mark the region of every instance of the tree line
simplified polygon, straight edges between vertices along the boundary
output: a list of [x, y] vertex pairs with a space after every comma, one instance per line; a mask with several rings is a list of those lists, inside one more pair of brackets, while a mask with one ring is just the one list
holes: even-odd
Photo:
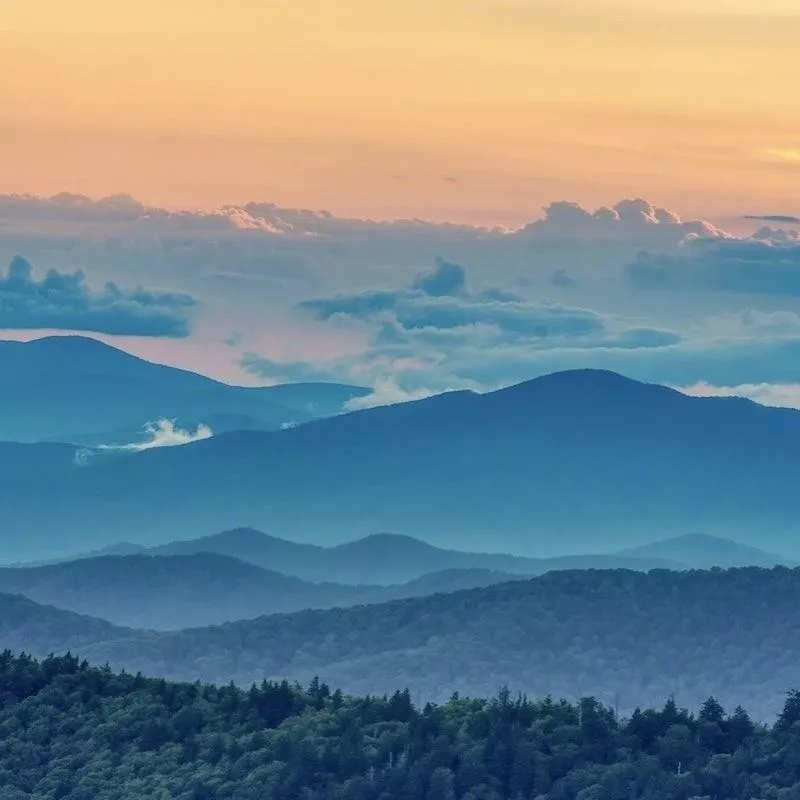
[[441, 704], [416, 705], [407, 689], [381, 696], [348, 697], [316, 678], [307, 685], [265, 681], [248, 689], [197, 683], [179, 683], [91, 666], [71, 655], [38, 659], [6, 651], [0, 655], [0, 796], [5, 800], [626, 800], [723, 800], [793, 800], [800, 797], [800, 692], [790, 691], [779, 718], [771, 725], [757, 724], [741, 706], [728, 712], [712, 697], [693, 714], [668, 699], [659, 709], [638, 709], [624, 718], [592, 697], [572, 702], [550, 698], [532, 699], [503, 690], [489, 700], [455, 696]]

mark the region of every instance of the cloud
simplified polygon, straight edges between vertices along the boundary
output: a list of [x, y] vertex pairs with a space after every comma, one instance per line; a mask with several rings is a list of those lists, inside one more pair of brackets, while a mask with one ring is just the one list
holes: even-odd
[[96, 332], [114, 335], [172, 337], [186, 337], [189, 333], [188, 310], [195, 305], [195, 300], [187, 294], [148, 291], [142, 288], [123, 289], [113, 282], [107, 283], [101, 291], [95, 291], [88, 286], [83, 272], [66, 273], [50, 270], [39, 282], [34, 278], [32, 265], [25, 259], [17, 255], [11, 262], [6, 276], [0, 275], [0, 330], [47, 329]]
[[[172, 360], [210, 345], [207, 361], [193, 365], [231, 381], [243, 380], [238, 367], [266, 382], [332, 380], [384, 387], [381, 394], [392, 397], [391, 382], [405, 394], [451, 388], [491, 388], [567, 367], [602, 366], [646, 379], [688, 385], [700, 380], [730, 386], [776, 380], [791, 384], [796, 333], [785, 320], [753, 323], [734, 314], [742, 309], [790, 308], [800, 292], [799, 236], [779, 214], [751, 236], [736, 238], [705, 220], [689, 220], [644, 200], [627, 200], [594, 211], [566, 201], [548, 206], [541, 218], [519, 228], [469, 226], [411, 219], [382, 221], [335, 216], [331, 212], [256, 202], [207, 210], [172, 211], [148, 206], [122, 194], [96, 201], [75, 194], [42, 198], [0, 195], [0, 259], [22, 251], [43, 271], [70, 263], [82, 264], [88, 277], [79, 286], [94, 298], [108, 296], [101, 286], [167, 286], [182, 290], [186, 302], [134, 302], [128, 290], [109, 306], [134, 305], [126, 324], [149, 334], [156, 309], [168, 319], [160, 323], [161, 335], [186, 335], [189, 315], [194, 324], [191, 340], [170, 344]], [[282, 361], [276, 339], [297, 337], [295, 352], [316, 354], [311, 360]], [[71, 311], [70, 329], [108, 329], [112, 325], [97, 322], [99, 311], [90, 302], [94, 323], [77, 327]], [[0, 289], [0, 313], [9, 312], [5, 289]], [[40, 319], [47, 304], [40, 297], [34, 305]], [[220, 344], [231, 331], [236, 331], [229, 349]], [[167, 344], [152, 344], [154, 357]], [[194, 313], [192, 297], [203, 303]]]
[[800, 243], [800, 232], [784, 229], [778, 229], [767, 226], [763, 226], [753, 233], [751, 239], [780, 244]]
[[432, 392], [463, 388], [492, 388], [525, 379], [536, 373], [540, 363], [547, 368], [558, 360], [581, 360], [581, 367], [603, 352], [641, 351], [677, 346], [682, 338], [672, 330], [645, 326], [640, 322], [604, 315], [585, 308], [532, 299], [492, 288], [471, 292], [463, 270], [457, 269], [458, 279], [447, 286], [458, 294], [432, 295], [423, 290], [436, 281], [442, 267], [439, 261], [430, 276], [419, 276], [407, 287], [312, 299], [298, 304], [301, 310], [312, 313], [319, 322], [335, 325], [356, 325], [366, 333], [367, 342], [363, 352], [313, 363], [281, 362], [249, 354], [242, 362], [248, 371], [274, 381], [312, 378], [355, 382], [376, 387], [372, 396], [357, 400], [357, 407], [424, 396]]
[[432, 273], [423, 274], [417, 277], [413, 284], [413, 288], [434, 297], [454, 296], [466, 291], [466, 271], [462, 266], [448, 262], [437, 257], [436, 267]]
[[654, 206], [646, 200], [638, 199], [622, 200], [613, 207], [602, 207], [593, 212], [574, 202], [554, 202], [545, 208], [545, 216], [522, 229], [518, 234], [530, 237], [557, 237], [628, 240], [637, 241], [643, 245], [672, 242], [676, 243], [688, 236], [708, 239], [729, 238], [729, 234], [708, 222], [700, 220], [685, 221], [672, 211]]
[[773, 241], [766, 239], [730, 240], [709, 243], [695, 242], [687, 251], [687, 255], [677, 256], [643, 252], [625, 271], [627, 278], [636, 289], [699, 290], [713, 292], [727, 292], [751, 295], [800, 296], [800, 240]]
[[234, 206], [225, 206], [213, 211], [185, 210], [175, 212], [155, 207], [148, 207], [129, 195], [118, 194], [95, 200], [80, 194], [62, 193], [47, 197], [22, 194], [0, 194], [0, 221], [60, 223], [79, 223], [127, 228], [136, 228], [143, 231], [161, 232], [171, 230], [177, 233], [206, 230], [215, 231], [251, 231], [255, 230], [277, 235], [287, 231], [287, 226], [272, 224], [268, 219], [252, 217], [245, 208]]
[[155, 448], [178, 446], [211, 438], [213, 434], [211, 428], [203, 424], [198, 425], [194, 432], [176, 427], [175, 420], [161, 419], [155, 422], [147, 423], [144, 429], [146, 437], [144, 441], [121, 445], [103, 445], [98, 448], [102, 450], [138, 452]]
[[438, 260], [434, 270], [415, 279], [411, 287], [394, 290], [368, 291], [350, 295], [341, 294], [331, 298], [319, 298], [301, 302], [300, 308], [312, 312], [320, 321], [337, 317], [347, 317], [367, 321], [382, 321], [406, 331], [425, 329], [457, 329], [478, 326], [491, 326], [502, 332], [538, 338], [599, 334], [603, 332], [603, 318], [590, 310], [541, 301], [530, 301], [518, 295], [489, 287], [478, 293], [469, 292], [465, 270], [459, 266]]
[[353, 398], [346, 403], [345, 411], [353, 411], [389, 405], [416, 400], [424, 399], [435, 393], [425, 388], [412, 391], [403, 390], [392, 378], [377, 380], [372, 392], [368, 395]]
[[770, 406], [796, 409], [800, 409], [800, 383], [773, 383], [743, 384], [735, 386], [719, 386], [710, 384], [706, 382], [699, 382], [689, 386], [677, 387], [682, 392], [691, 396], [704, 397], [737, 397], [749, 399], [760, 404]]
[[778, 214], [774, 215], [746, 215], [742, 218], [749, 220], [761, 221], [787, 224], [800, 223], [800, 217], [789, 215], [783, 215]]

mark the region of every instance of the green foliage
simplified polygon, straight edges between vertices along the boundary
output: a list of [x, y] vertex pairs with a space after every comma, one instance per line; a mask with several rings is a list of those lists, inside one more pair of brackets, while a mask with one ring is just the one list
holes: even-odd
[[416, 708], [407, 690], [380, 697], [348, 697], [315, 678], [307, 688], [285, 682], [264, 682], [249, 688], [170, 682], [93, 667], [69, 655], [39, 660], [6, 652], [0, 654], [0, 796], [5, 800], [535, 800], [698, 800], [704, 798], [787, 800], [800, 796], [800, 729], [795, 720], [798, 693], [791, 692], [776, 727], [756, 726], [740, 707], [730, 715], [711, 697], [695, 717], [670, 700], [659, 710], [637, 710], [626, 720], [590, 697], [573, 704], [548, 699], [535, 701], [502, 690], [491, 701], [452, 697], [447, 703]]

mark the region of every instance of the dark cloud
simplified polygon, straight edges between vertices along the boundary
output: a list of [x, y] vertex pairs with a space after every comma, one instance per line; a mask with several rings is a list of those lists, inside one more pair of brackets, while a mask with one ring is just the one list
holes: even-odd
[[0, 273], [0, 329], [54, 329], [76, 331], [88, 331], [113, 335], [171, 337], [186, 337], [189, 333], [187, 310], [196, 304], [190, 295], [148, 291], [142, 288], [122, 289], [114, 283], [107, 283], [101, 291], [94, 291], [86, 284], [83, 272], [65, 273], [50, 269], [40, 281], [35, 280], [31, 263], [18, 255], [13, 259], [5, 276]]
[[742, 218], [749, 220], [752, 220], [770, 222], [788, 224], [800, 223], [800, 217], [788, 215], [782, 215], [778, 214], [776, 215], [746, 215]]
[[557, 336], [583, 336], [603, 332], [603, 323], [600, 316], [586, 309], [569, 307], [547, 302], [534, 302], [500, 289], [487, 288], [478, 293], [468, 292], [465, 270], [461, 266], [438, 260], [432, 273], [417, 276], [411, 287], [390, 291], [371, 291], [301, 302], [300, 307], [313, 312], [318, 319], [325, 320], [338, 316], [355, 318], [366, 321], [390, 318], [402, 328], [409, 330], [426, 328], [451, 329], [475, 326], [492, 326], [505, 333], [538, 337]]
[[433, 272], [418, 276], [414, 282], [412, 288], [417, 289], [428, 295], [437, 297], [458, 295], [466, 290], [466, 272], [462, 266], [448, 262], [438, 257], [435, 268]]
[[750, 239], [746, 240], [728, 240], [711, 243], [696, 242], [689, 250], [687, 255], [677, 256], [648, 253], [643, 253], [624, 270], [628, 280], [635, 288], [646, 289], [697, 290], [751, 295], [800, 296], [800, 241], [780, 242]]

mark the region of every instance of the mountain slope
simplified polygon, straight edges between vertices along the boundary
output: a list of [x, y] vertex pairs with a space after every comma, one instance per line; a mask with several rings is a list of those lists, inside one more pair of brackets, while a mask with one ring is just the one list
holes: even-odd
[[[404, 685], [421, 698], [443, 700], [454, 691], [491, 696], [502, 685], [531, 694], [573, 697], [595, 695], [627, 712], [639, 704], [659, 703], [672, 693], [678, 702], [695, 706], [712, 694], [725, 705], [743, 704], [765, 719], [781, 707], [787, 690], [797, 685], [797, 663], [800, 658], [800, 570], [748, 568], [728, 571], [654, 572], [606, 571], [553, 572], [538, 578], [454, 593], [346, 609], [303, 612], [174, 633], [127, 633], [118, 629], [96, 631], [94, 643], [81, 648], [80, 654], [95, 662], [172, 677], [248, 684], [266, 677], [284, 677], [310, 682], [315, 674], [346, 691], [379, 694]], [[57, 626], [35, 644], [38, 652], [57, 649], [66, 636]], [[14, 611], [1, 608], [0, 647], [9, 646], [4, 633]]]
[[207, 552], [182, 555], [160, 555], [142, 554], [98, 556], [45, 565], [0, 568], [0, 593], [22, 595], [35, 602], [80, 614], [99, 617], [115, 625], [156, 630], [171, 630], [212, 625], [277, 613], [350, 606], [485, 586], [513, 579], [514, 575], [482, 569], [464, 570], [455, 569], [427, 574], [411, 582], [390, 586], [341, 584], [330, 582], [315, 583], [262, 568], [226, 555]]
[[78, 336], [54, 336], [26, 342], [0, 341], [0, 372], [3, 376], [3, 391], [0, 397], [0, 440], [30, 441], [57, 440], [87, 445], [131, 443], [142, 437], [144, 425], [162, 419], [176, 419], [180, 425], [193, 428], [202, 423], [218, 431], [249, 428], [276, 429], [285, 423], [300, 422], [340, 413], [349, 399], [366, 394], [367, 389], [333, 384], [307, 384], [262, 388], [233, 387], [184, 370], [151, 363], [90, 338]]
[[0, 593], [23, 595], [39, 603], [99, 617], [121, 626], [170, 630], [256, 617], [266, 614], [345, 605], [386, 599], [380, 587], [358, 587], [333, 584], [315, 584], [274, 572], [221, 555], [200, 553], [186, 556], [160, 556], [138, 555], [98, 557], [45, 566], [0, 569]]
[[[87, 466], [48, 488], [48, 504], [37, 503], [39, 485], [0, 498], [0, 516], [18, 531], [13, 546], [64, 552], [101, 547], [119, 538], [145, 544], [168, 541], [187, 532], [200, 535], [239, 526], [278, 530], [298, 540], [335, 543], [377, 531], [409, 532], [439, 546], [479, 551], [488, 549], [538, 555], [618, 549], [642, 544], [643, 538], [669, 537], [695, 529], [776, 550], [800, 530], [796, 509], [800, 412], [766, 407], [732, 398], [693, 398], [663, 387], [641, 384], [610, 373], [585, 371], [556, 374], [484, 396], [462, 392], [344, 415], [277, 432], [235, 432], [183, 447], [152, 450], [107, 464]], [[0, 546], [7, 552], [13, 544], [6, 539]]]
[[726, 568], [748, 566], [770, 567], [782, 564], [788, 564], [789, 560], [781, 556], [763, 551], [758, 548], [742, 545], [727, 539], [700, 534], [688, 534], [620, 551], [619, 555], [624, 557], [664, 559], [675, 560], [699, 569], [718, 567]]
[[94, 643], [132, 635], [133, 631], [116, 627], [107, 621], [36, 603], [27, 598], [17, 595], [0, 594], [0, 649], [7, 649], [17, 652], [24, 652], [41, 657], [53, 653], [81, 650]]

